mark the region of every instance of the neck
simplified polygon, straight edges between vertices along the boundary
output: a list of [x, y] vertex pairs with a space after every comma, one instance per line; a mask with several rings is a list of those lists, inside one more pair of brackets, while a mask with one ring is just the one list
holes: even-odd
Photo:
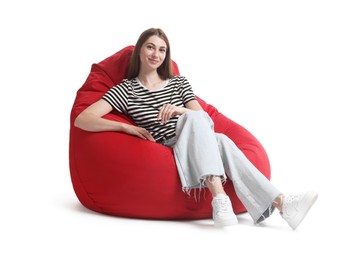
[[165, 81], [161, 79], [156, 70], [151, 72], [146, 72], [148, 73], [140, 72], [137, 78], [139, 79], [142, 84], [143, 85], [149, 89], [157, 89], [161, 87], [162, 87], [162, 83]]
[[156, 70], [155, 70], [148, 72], [140, 71], [138, 77], [142, 82], [142, 80], [145, 81], [150, 81], [148, 82], [155, 81], [159, 81], [157, 80], [161, 79]]

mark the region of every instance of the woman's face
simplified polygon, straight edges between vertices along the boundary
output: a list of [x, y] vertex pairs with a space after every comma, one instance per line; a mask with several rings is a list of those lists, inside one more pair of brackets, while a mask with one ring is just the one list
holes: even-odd
[[160, 67], [165, 59], [166, 55], [167, 46], [164, 40], [163, 40], [159, 37], [155, 35], [149, 37], [143, 44], [141, 47], [140, 52], [141, 69], [150, 70], [157, 70], [158, 67]]

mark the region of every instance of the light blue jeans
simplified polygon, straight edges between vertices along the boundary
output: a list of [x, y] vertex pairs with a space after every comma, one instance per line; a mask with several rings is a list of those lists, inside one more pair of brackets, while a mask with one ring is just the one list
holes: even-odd
[[183, 189], [187, 191], [194, 188], [201, 188], [205, 187], [204, 179], [213, 176], [219, 176], [223, 183], [227, 177], [232, 181], [236, 194], [245, 207], [255, 223], [259, 223], [271, 215], [274, 210], [273, 201], [281, 194], [265, 176], [250, 162], [239, 148], [225, 134], [214, 133], [214, 123], [205, 111], [192, 111], [180, 116], [177, 125], [175, 138], [170, 139], [162, 144], [173, 148], [176, 162]]

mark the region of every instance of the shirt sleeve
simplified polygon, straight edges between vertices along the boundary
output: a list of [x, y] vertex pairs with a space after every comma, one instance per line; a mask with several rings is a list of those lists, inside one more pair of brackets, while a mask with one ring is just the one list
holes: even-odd
[[183, 104], [185, 104], [192, 100], [197, 100], [195, 95], [189, 82], [186, 77], [183, 77], [183, 79], [181, 87], [181, 94], [183, 102]]
[[128, 93], [129, 88], [127, 80], [123, 80], [120, 84], [114, 86], [107, 92], [106, 92], [102, 98], [103, 99], [109, 103], [114, 109], [121, 113], [127, 114], [128, 100]]

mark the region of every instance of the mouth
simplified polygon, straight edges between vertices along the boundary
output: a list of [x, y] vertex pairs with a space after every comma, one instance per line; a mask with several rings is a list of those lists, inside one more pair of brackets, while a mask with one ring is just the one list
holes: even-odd
[[149, 61], [151, 64], [155, 64], [159, 63], [159, 60], [151, 59], [149, 59]]

